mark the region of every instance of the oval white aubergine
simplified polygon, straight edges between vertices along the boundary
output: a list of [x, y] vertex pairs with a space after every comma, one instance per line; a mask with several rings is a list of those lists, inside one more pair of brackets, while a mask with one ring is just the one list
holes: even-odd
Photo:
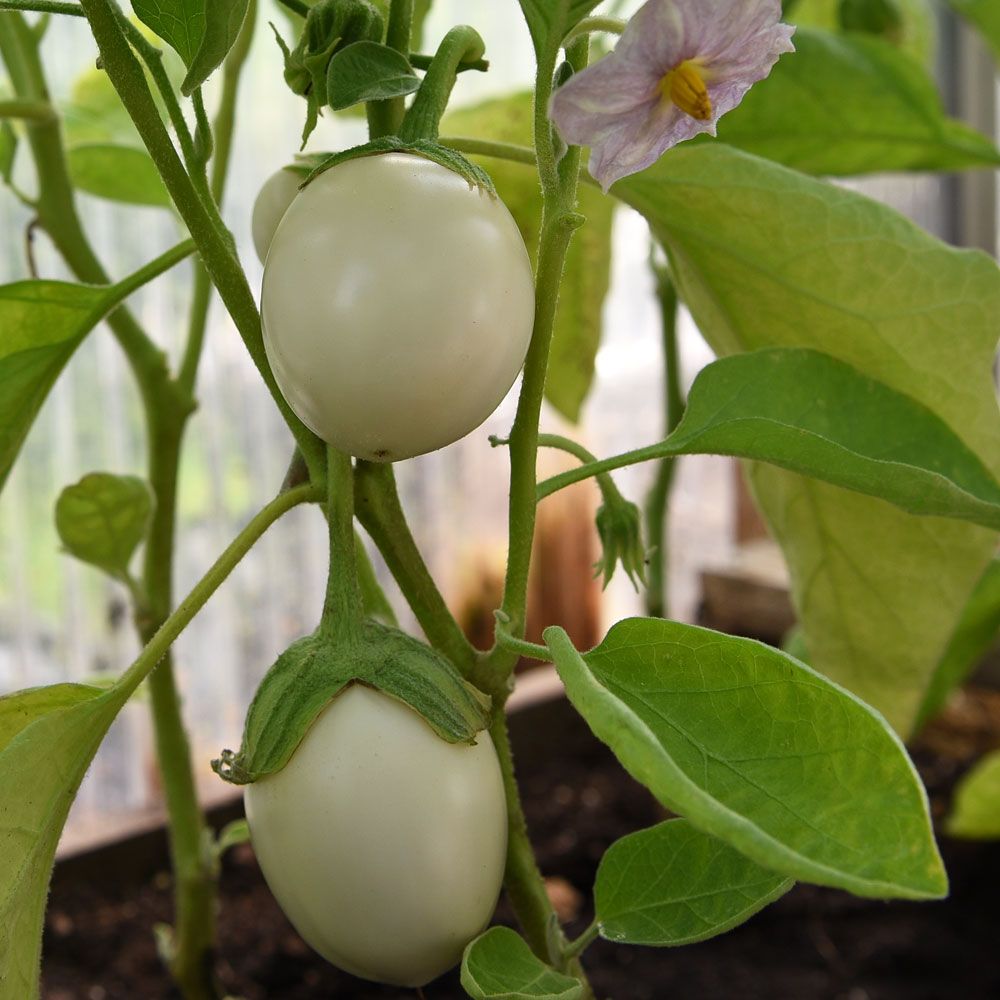
[[459, 963], [466, 944], [484, 929], [495, 908], [503, 877], [507, 834], [506, 808], [499, 762], [489, 734], [481, 732], [474, 746], [445, 743], [409, 706], [370, 688], [354, 684], [322, 711], [284, 768], [245, 787], [245, 804], [253, 846], [268, 885], [292, 923], [309, 945], [337, 967], [362, 978], [410, 988], [423, 985]]

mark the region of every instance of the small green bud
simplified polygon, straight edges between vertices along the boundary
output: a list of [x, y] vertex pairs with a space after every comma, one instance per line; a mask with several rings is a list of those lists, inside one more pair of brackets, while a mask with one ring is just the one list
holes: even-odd
[[595, 565], [595, 576], [603, 576], [603, 587], [607, 587], [619, 562], [637, 591], [639, 582], [645, 584], [645, 550], [643, 545], [640, 510], [635, 504], [619, 497], [617, 501], [609, 503], [607, 498], [597, 512], [596, 525], [603, 549], [602, 557]]
[[368, 0], [319, 0], [309, 11], [299, 40], [294, 49], [290, 49], [272, 25], [285, 62], [284, 78], [290, 89], [307, 100], [307, 116], [302, 139], [303, 146], [316, 125], [322, 108], [328, 104], [327, 85], [327, 71], [330, 61], [336, 52], [357, 41], [370, 41], [381, 42], [384, 32], [384, 22], [381, 12]]

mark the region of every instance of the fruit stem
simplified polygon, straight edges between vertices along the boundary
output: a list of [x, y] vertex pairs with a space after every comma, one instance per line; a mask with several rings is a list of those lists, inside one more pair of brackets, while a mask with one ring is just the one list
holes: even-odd
[[433, 58], [412, 104], [404, 118], [398, 134], [406, 142], [437, 139], [440, 120], [444, 113], [460, 67], [464, 64], [477, 62], [483, 57], [485, 50], [483, 39], [475, 29], [466, 25], [460, 25], [451, 29], [443, 38]]
[[321, 626], [327, 629], [338, 641], [354, 641], [360, 637], [364, 621], [364, 605], [357, 570], [357, 557], [354, 527], [354, 471], [351, 457], [328, 445], [327, 453], [328, 483], [327, 503], [330, 549], [330, 566]]

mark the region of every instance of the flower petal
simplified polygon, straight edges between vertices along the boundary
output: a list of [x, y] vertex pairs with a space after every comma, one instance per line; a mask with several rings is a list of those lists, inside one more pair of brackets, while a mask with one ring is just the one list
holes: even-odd
[[[551, 97], [550, 116], [567, 143], [591, 146], [590, 170], [606, 190], [619, 178], [646, 168], [668, 149], [705, 131], [714, 135], [719, 117], [738, 105], [750, 87], [768, 74], [781, 53], [792, 50], [792, 27], [780, 23], [781, 0], [648, 0], [628, 23], [614, 52], [573, 77]], [[712, 105], [712, 117], [704, 122], [682, 111], [661, 93], [664, 76], [688, 59], [702, 71]]]

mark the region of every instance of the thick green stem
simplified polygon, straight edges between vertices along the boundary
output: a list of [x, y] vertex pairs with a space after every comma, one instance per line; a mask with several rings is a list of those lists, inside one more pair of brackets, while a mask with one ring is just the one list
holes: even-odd
[[411, 106], [404, 118], [398, 134], [404, 141], [411, 142], [421, 139], [436, 140], [440, 121], [443, 115], [456, 80], [460, 65], [480, 60], [484, 56], [485, 47], [481, 36], [472, 27], [461, 25], [450, 30], [441, 42]]
[[[369, 127], [369, 137], [373, 139], [396, 134], [399, 130], [405, 114], [405, 102], [402, 96], [386, 100], [369, 102], [366, 109]], [[386, 35], [386, 45], [406, 56], [409, 52], [413, 18], [414, 0], [390, 0], [389, 13]]]
[[[523, 639], [526, 616], [527, 590], [536, 514], [536, 464], [539, 441], [539, 423], [560, 282], [571, 235], [584, 219], [575, 212], [581, 150], [572, 147], [558, 162], [547, 112], [560, 40], [551, 39], [538, 58], [534, 115], [535, 154], [543, 193], [543, 210], [536, 270], [535, 321], [509, 446], [511, 464], [508, 562], [502, 609], [506, 616], [505, 627], [513, 639]], [[491, 732], [500, 757], [508, 810], [508, 853], [504, 884], [527, 940], [535, 954], [545, 962], [559, 958], [548, 953], [551, 937], [561, 940], [556, 917], [534, 857], [517, 788], [505, 720], [498, 711]], [[518, 650], [497, 643], [486, 662], [494, 677], [492, 688], [500, 688], [517, 663]], [[585, 36], [566, 53], [575, 69], [582, 69], [587, 63], [588, 42]], [[570, 967], [585, 985], [586, 996], [592, 996], [584, 971], [574, 959]]]
[[[647, 543], [650, 549], [648, 579], [646, 594], [646, 613], [651, 617], [666, 617], [668, 613], [668, 537], [667, 522], [670, 496], [677, 458], [673, 457], [659, 459], [655, 479], [645, 502], [645, 512]], [[665, 266], [654, 265], [657, 293], [661, 314], [664, 369], [664, 438], [668, 437], [678, 425], [683, 415], [685, 404], [680, 378], [677, 332], [678, 294], [668, 270]]]
[[36, 121], [48, 121], [55, 117], [54, 108], [47, 101], [15, 100], [0, 100], [0, 119], [16, 119]]
[[327, 451], [328, 485], [327, 494], [327, 516], [329, 531], [329, 571], [325, 601], [322, 616], [323, 627], [339, 641], [350, 642], [360, 638], [364, 622], [364, 609], [357, 568], [356, 538], [354, 528], [354, 472], [351, 457], [331, 447]]
[[466, 677], [470, 677], [477, 663], [477, 652], [468, 641], [448, 608], [421, 555], [403, 513], [391, 465], [358, 461], [355, 478], [356, 515], [377, 546], [431, 644], [451, 660]]
[[[237, 99], [242, 70], [248, 56], [256, 27], [257, 1], [250, 0], [242, 28], [223, 65], [221, 94], [213, 128], [214, 154], [211, 163], [210, 194], [215, 203], [221, 207], [231, 155]], [[180, 385], [193, 395], [206, 329], [212, 291], [211, 279], [206, 269], [200, 263], [196, 268], [188, 330], [184, 353], [177, 380]]]
[[283, 417], [289, 425], [313, 476], [320, 476], [325, 465], [324, 451], [321, 443], [301, 422], [291, 410], [278, 389], [264, 352], [259, 315], [252, 292], [234, 251], [232, 237], [223, 224], [214, 205], [204, 202], [180, 159], [160, 118], [142, 70], [123, 33], [117, 7], [113, 0], [82, 0], [108, 76], [133, 121], [165, 185], [197, 245], [203, 261]]
[[80, 5], [74, 2], [60, 2], [60, 0], [0, 0], [0, 11], [19, 11], [34, 12], [46, 14], [59, 14], [83, 17], [85, 13]]

